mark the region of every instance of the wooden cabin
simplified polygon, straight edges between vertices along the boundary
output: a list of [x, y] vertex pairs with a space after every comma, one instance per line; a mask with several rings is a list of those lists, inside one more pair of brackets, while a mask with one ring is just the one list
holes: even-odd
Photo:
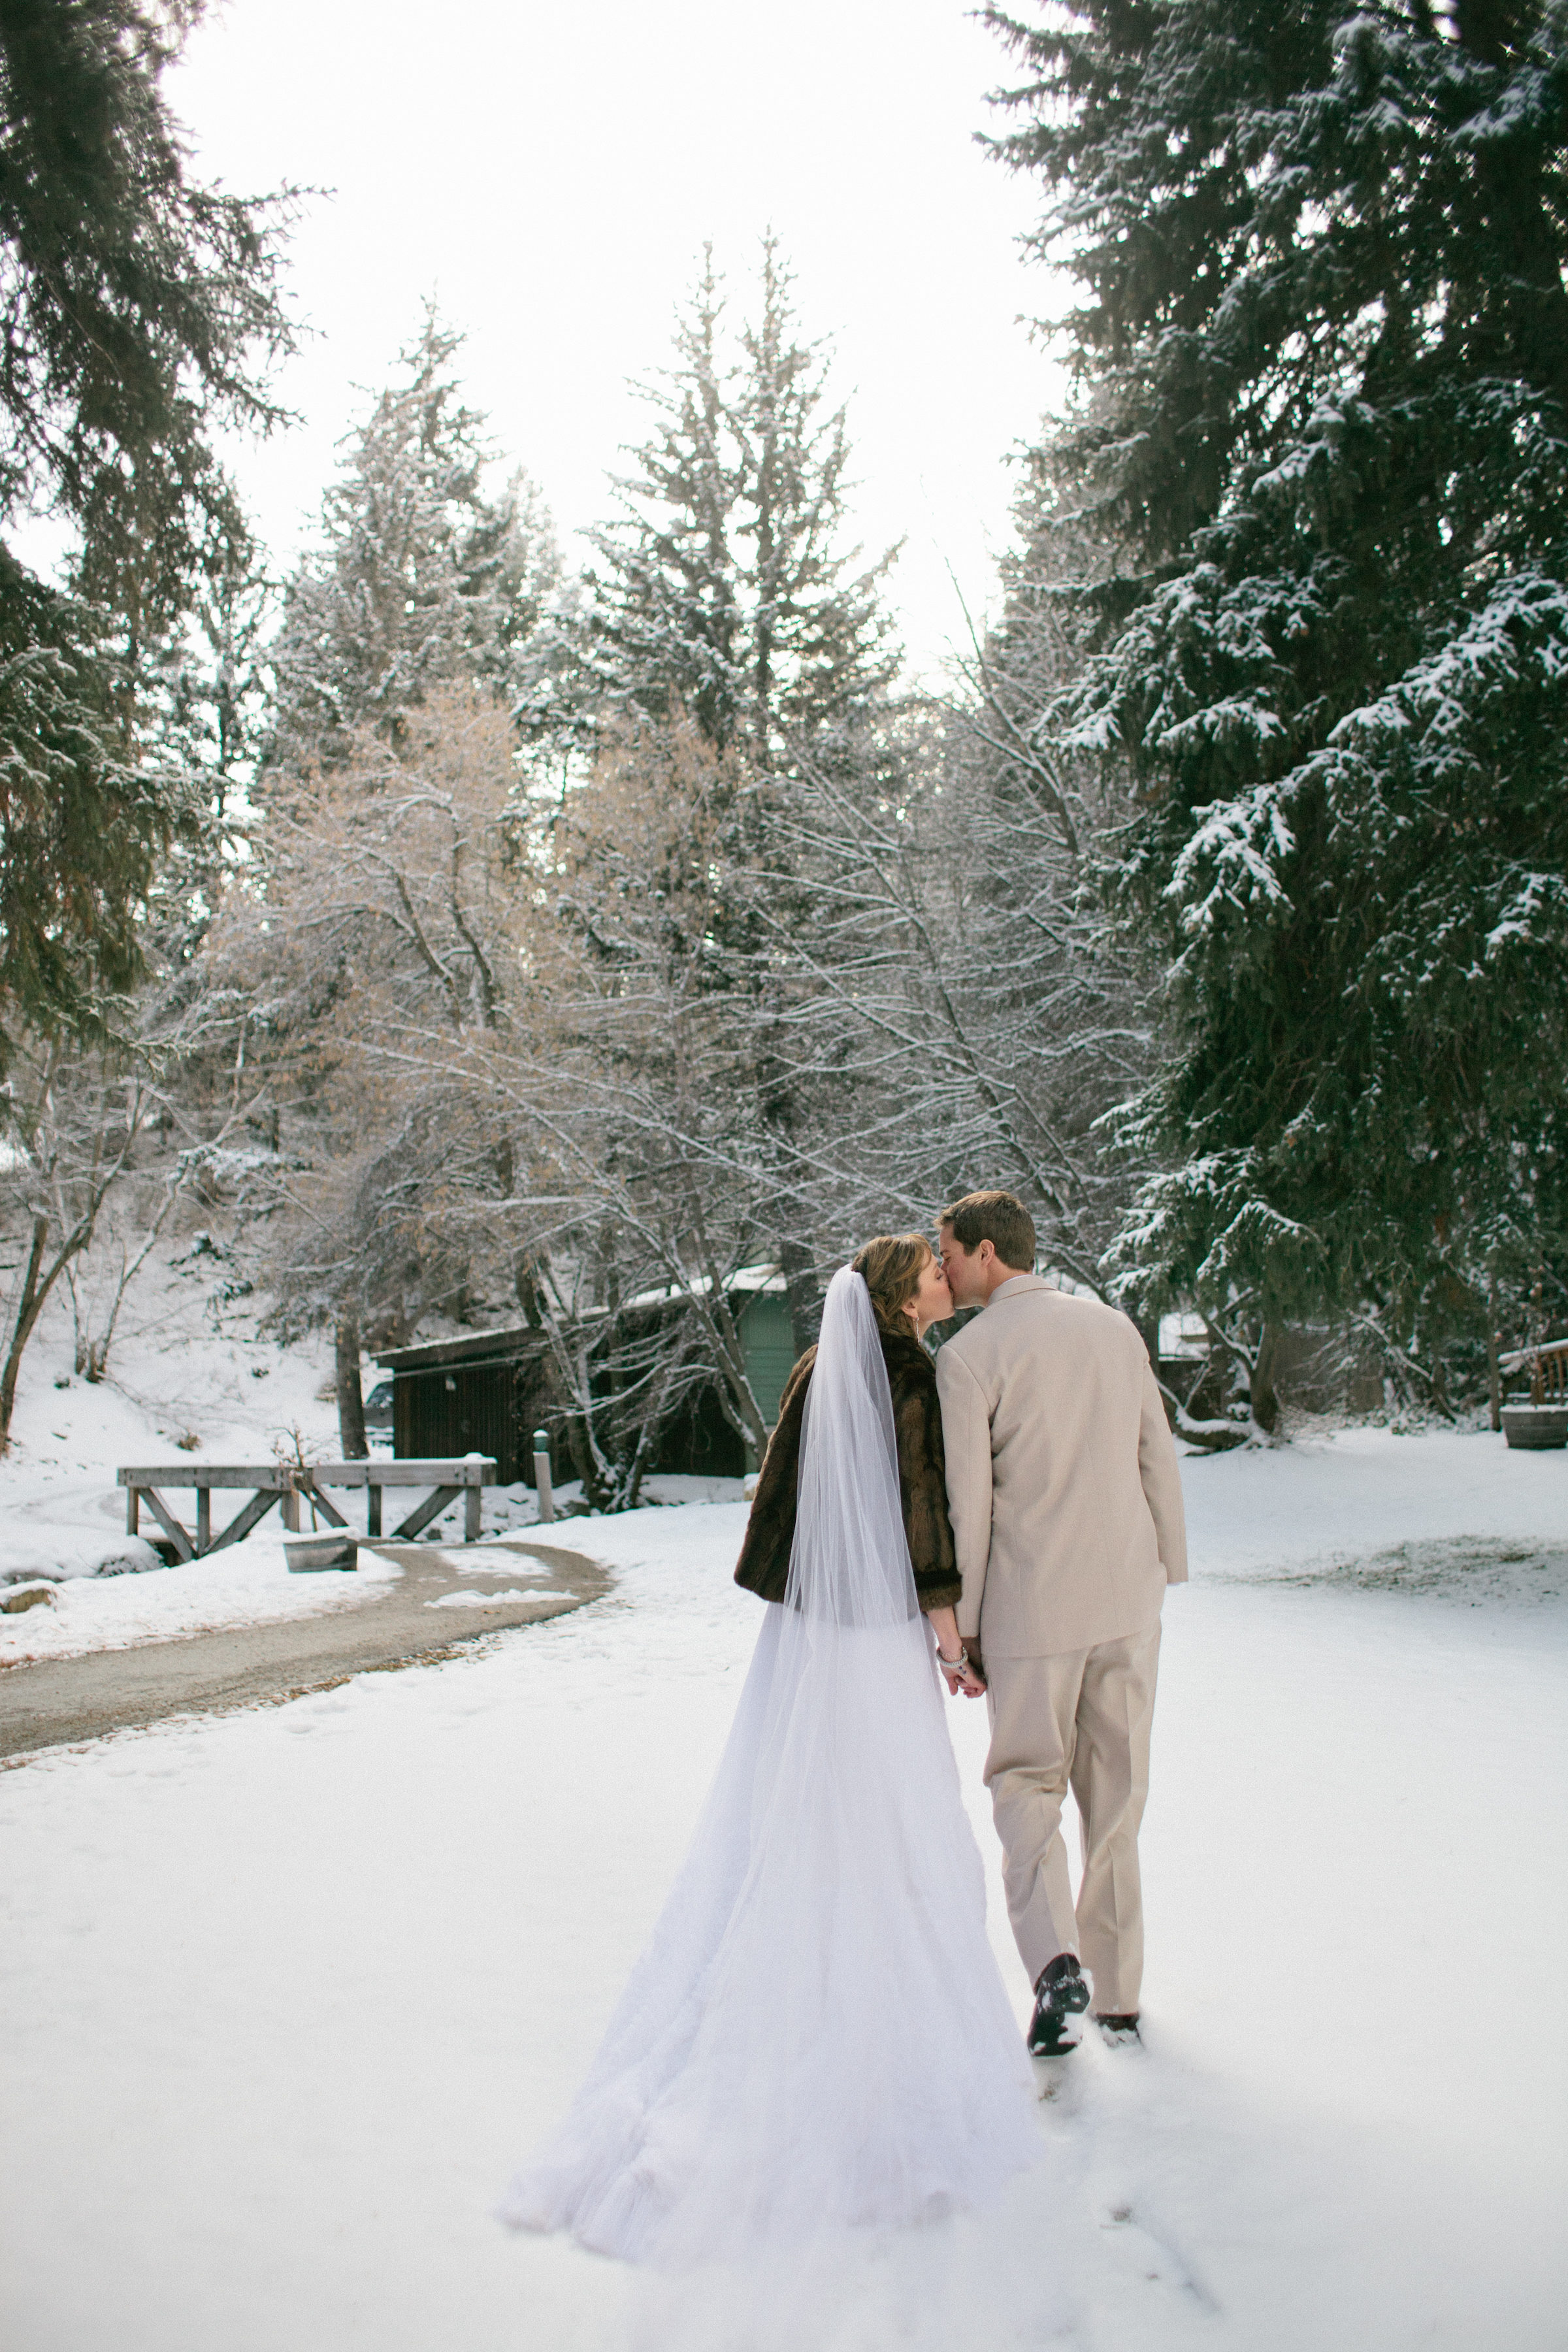
[[[393, 1375], [393, 1449], [396, 1458], [451, 1457], [475, 1451], [496, 1458], [500, 1484], [533, 1483], [532, 1433], [541, 1426], [550, 1430], [554, 1475], [559, 1481], [574, 1475], [565, 1433], [566, 1414], [543, 1333], [524, 1323], [379, 1353], [374, 1360]], [[739, 1270], [726, 1286], [738, 1316], [750, 1381], [770, 1428], [794, 1358], [791, 1319], [782, 1274], [769, 1265]], [[655, 1472], [738, 1477], [753, 1465], [710, 1383], [690, 1395], [664, 1423], [652, 1465]], [[680, 1313], [692, 1294], [672, 1286], [638, 1296], [622, 1312], [653, 1318]]]

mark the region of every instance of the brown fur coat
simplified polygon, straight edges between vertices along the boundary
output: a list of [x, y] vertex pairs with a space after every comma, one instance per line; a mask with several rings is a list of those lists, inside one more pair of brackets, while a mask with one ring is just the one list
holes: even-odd
[[[915, 1337], [881, 1333], [881, 1341], [891, 1389], [902, 1507], [919, 1604], [923, 1612], [959, 1602], [962, 1588], [947, 1505], [942, 1423], [933, 1361]], [[813, 1347], [795, 1365], [781, 1401], [779, 1416], [763, 1464], [735, 1576], [737, 1582], [770, 1601], [784, 1601], [795, 1523], [798, 1464], [805, 1402], [816, 1351]]]

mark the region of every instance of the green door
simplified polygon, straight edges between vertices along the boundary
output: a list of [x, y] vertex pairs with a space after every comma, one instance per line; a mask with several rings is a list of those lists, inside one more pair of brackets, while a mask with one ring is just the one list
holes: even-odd
[[780, 1294], [758, 1293], [752, 1297], [741, 1314], [740, 1326], [748, 1378], [764, 1419], [770, 1428], [776, 1422], [782, 1394], [795, 1358], [787, 1297]]

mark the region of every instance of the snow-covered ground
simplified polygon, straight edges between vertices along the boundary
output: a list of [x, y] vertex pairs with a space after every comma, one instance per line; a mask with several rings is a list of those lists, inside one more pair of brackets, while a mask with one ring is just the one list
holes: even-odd
[[34, 1605], [16, 1614], [0, 1614], [0, 1667], [350, 1607], [372, 1586], [384, 1582], [396, 1571], [375, 1554], [361, 1549], [356, 1573], [289, 1573], [285, 1557], [282, 1532], [276, 1513], [244, 1542], [205, 1559], [164, 1570], [155, 1554], [148, 1572], [72, 1578], [58, 1585], [51, 1605]]
[[[353, 1606], [371, 1582], [384, 1581], [397, 1571], [361, 1542], [355, 1575], [289, 1571], [280, 1521], [274, 1511], [242, 1542], [196, 1560], [165, 1567], [150, 1545], [118, 1542], [117, 1555], [135, 1551], [138, 1574], [115, 1567], [66, 1577], [55, 1586], [51, 1603], [0, 1616], [0, 1667]], [[444, 1545], [450, 1563], [480, 1577], [518, 1572], [515, 1554], [500, 1554], [499, 1567], [482, 1562], [483, 1547], [461, 1543], [462, 1505], [457, 1504], [421, 1538]], [[534, 1496], [525, 1486], [485, 1492], [482, 1537], [540, 1528]], [[670, 1476], [647, 1482], [654, 1505], [738, 1499], [741, 1481]], [[33, 1534], [70, 1526], [51, 1509], [58, 1489], [37, 1489]], [[580, 1522], [568, 1517], [544, 1531], [570, 1547], [579, 1547]], [[247, 1500], [246, 1496], [219, 1495], [214, 1510], [216, 1522]], [[36, 1580], [43, 1571], [32, 1568], [0, 1582]], [[563, 1505], [577, 1498], [574, 1486], [561, 1492]], [[338, 1496], [339, 1506], [352, 1510], [356, 1498]]]
[[[569, 2098], [689, 1833], [756, 1631], [756, 1606], [730, 1581], [744, 1513], [731, 1503], [571, 1523], [568, 1539], [618, 1568], [609, 1599], [437, 1667], [373, 1675], [285, 1706], [121, 1737], [0, 1773], [6, 2130], [0, 2137], [0, 2336], [25, 2352], [433, 2351], [599, 2352], [632, 2324], [663, 2352], [965, 2347], [965, 2352], [1060, 2341], [1087, 2351], [1546, 2352], [1564, 2340], [1563, 1670], [1568, 1654], [1568, 1455], [1508, 1456], [1499, 1439], [1363, 1431], [1185, 1464], [1196, 1577], [1169, 1601], [1145, 1855], [1151, 1940], [1142, 2053], [1083, 2049], [1041, 2116], [1042, 2162], [1001, 2210], [880, 2247], [801, 2316], [639, 2300], [616, 2265], [500, 2230], [489, 2210], [513, 2166]], [[1026, 1992], [1006, 1929], [980, 1777], [984, 1710], [959, 1704], [950, 1716], [991, 1877], [993, 1937], [1022, 2018]]]

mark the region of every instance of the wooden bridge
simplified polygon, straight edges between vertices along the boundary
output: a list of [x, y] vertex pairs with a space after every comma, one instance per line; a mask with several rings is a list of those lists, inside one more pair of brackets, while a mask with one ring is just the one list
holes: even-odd
[[[388, 1487], [426, 1489], [425, 1498], [392, 1530], [388, 1540], [411, 1540], [460, 1496], [465, 1502], [464, 1542], [479, 1538], [482, 1487], [499, 1483], [495, 1459], [473, 1454], [460, 1458], [339, 1461], [307, 1464], [225, 1465], [191, 1463], [119, 1468], [116, 1482], [127, 1490], [127, 1533], [137, 1536], [143, 1505], [162, 1526], [180, 1559], [198, 1558], [241, 1541], [276, 1504], [286, 1528], [298, 1532], [302, 1500], [333, 1527], [345, 1529], [349, 1522], [322, 1490], [364, 1488], [366, 1496], [366, 1537], [383, 1538], [383, 1490]], [[214, 1490], [249, 1492], [249, 1498], [215, 1538], [211, 1525]], [[195, 1490], [195, 1528], [191, 1533], [165, 1499], [165, 1490]]]

